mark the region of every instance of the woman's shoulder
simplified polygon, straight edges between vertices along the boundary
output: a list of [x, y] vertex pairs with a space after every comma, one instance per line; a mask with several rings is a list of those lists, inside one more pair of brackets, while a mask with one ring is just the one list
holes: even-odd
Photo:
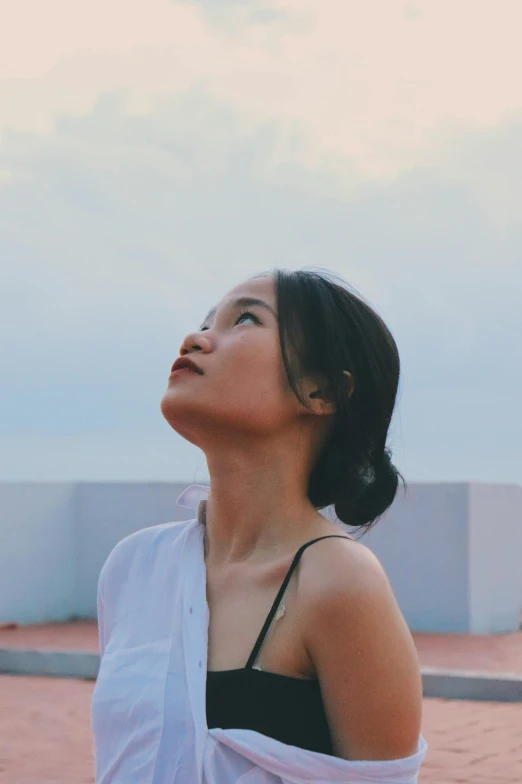
[[343, 531], [331, 532], [336, 538], [327, 538], [315, 542], [303, 552], [301, 570], [303, 576], [301, 581], [309, 599], [319, 599], [338, 594], [366, 591], [379, 587], [382, 589], [387, 583], [387, 577], [379, 560], [369, 548]]
[[358, 623], [364, 627], [368, 625], [369, 613], [373, 618], [379, 608], [384, 612], [392, 611], [396, 618], [398, 609], [393, 590], [387, 575], [379, 559], [367, 546], [356, 540], [347, 539], [327, 539], [315, 543], [303, 553], [298, 589], [301, 605], [305, 608], [308, 619], [314, 621], [309, 628], [317, 628], [316, 620], [320, 619], [335, 626], [339, 621], [350, 622], [352, 629]]
[[419, 739], [422, 687], [418, 659], [412, 637], [396, 600], [383, 566], [371, 550], [360, 542], [330, 539], [308, 548], [299, 582], [299, 591], [304, 609], [303, 638], [319, 680], [328, 717], [335, 731], [339, 754], [357, 759], [395, 759], [413, 754]]

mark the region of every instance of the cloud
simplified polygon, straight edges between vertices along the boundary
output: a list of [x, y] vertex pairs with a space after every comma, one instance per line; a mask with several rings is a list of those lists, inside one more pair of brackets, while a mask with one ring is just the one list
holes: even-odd
[[[203, 88], [217, 100], [234, 106], [244, 121], [256, 125], [271, 117], [288, 126], [306, 126], [309, 145], [302, 150], [301, 163], [312, 164], [329, 151], [351, 158], [370, 176], [380, 180], [426, 162], [440, 134], [460, 123], [486, 128], [503, 123], [522, 108], [518, 74], [522, 69], [522, 52], [519, 42], [520, 3], [516, 0], [504, 0], [501, 13], [494, 4], [447, 0], [420, 5], [423, 14], [412, 23], [403, 0], [366, 0], [336, 0], [321, 4], [314, 0], [250, 0], [246, 3], [175, 2], [171, 0], [151, 0], [146, 4], [130, 4], [120, 0], [94, 0], [80, 9], [66, 0], [22, 0], [13, 6], [11, 24], [0, 29], [0, 128], [52, 134], [56, 117], [62, 114], [89, 115], [101, 93], [125, 89], [134, 109], [148, 115], [159, 96]], [[58, 27], [49, 20], [61, 19]]]
[[[518, 344], [522, 324], [519, 303], [522, 286], [520, 173], [515, 162], [522, 158], [522, 130], [519, 119], [485, 131], [459, 125], [433, 149], [428, 163], [383, 181], [369, 181], [354, 159], [334, 153], [319, 155], [312, 166], [301, 163], [309, 142], [309, 132], [304, 124], [289, 125], [275, 118], [254, 124], [202, 87], [160, 98], [148, 114], [129, 112], [124, 91], [103, 95], [88, 116], [61, 116], [50, 135], [6, 133], [0, 152], [0, 256], [8, 262], [2, 266], [2, 359], [0, 373], [4, 399], [3, 438], [41, 453], [45, 437], [54, 443], [45, 478], [76, 474], [76, 478], [178, 478], [181, 465], [187, 478], [201, 466], [201, 456], [169, 431], [158, 410], [167, 372], [184, 335], [229, 287], [249, 274], [273, 267], [323, 266], [339, 272], [375, 304], [397, 336], [403, 363], [401, 400], [392, 435], [401, 467], [408, 477], [522, 480], [516, 461], [522, 436], [518, 401], [522, 375]], [[25, 478], [36, 468], [20, 446], [4, 464], [4, 477]], [[139, 454], [140, 440], [148, 445], [141, 458], [125, 459], [132, 442]], [[112, 462], [95, 461], [106, 446]]]
[[410, 19], [417, 19], [421, 16], [421, 12], [419, 8], [412, 3], [407, 3], [405, 10], [405, 15]]
[[277, 25], [278, 33], [291, 32], [295, 33], [307, 29], [310, 22], [310, 16], [304, 15], [302, 11], [292, 10], [285, 7], [285, 3], [277, 0], [214, 0], [172, 0], [175, 4], [195, 7], [202, 12], [213, 27], [217, 27], [235, 35], [242, 33], [250, 26], [265, 26]]
[[241, 13], [246, 21], [256, 22], [277, 21], [285, 17], [285, 14], [278, 8], [276, 3], [270, 0], [215, 0], [215, 3], [211, 0], [173, 0], [173, 2], [194, 6], [200, 9], [208, 16], [212, 19], [220, 18], [231, 13]]

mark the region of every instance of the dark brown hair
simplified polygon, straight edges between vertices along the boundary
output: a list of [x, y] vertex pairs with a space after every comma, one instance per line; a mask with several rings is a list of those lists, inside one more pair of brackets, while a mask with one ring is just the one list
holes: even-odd
[[[337, 517], [342, 523], [367, 529], [387, 510], [396, 496], [399, 478], [405, 483], [402, 476], [391, 462], [391, 451], [385, 444], [395, 404], [400, 374], [400, 362], [396, 343], [382, 319], [359, 294], [338, 276], [328, 271], [303, 269], [296, 271], [276, 269], [266, 274], [275, 278], [281, 352], [289, 385], [299, 400], [307, 406], [298, 389], [299, 376], [303, 373], [320, 374], [328, 379], [336, 413], [331, 432], [320, 453], [309, 478], [308, 495], [310, 501], [318, 510], [333, 505]], [[354, 381], [353, 394], [349, 398], [347, 380], [342, 370], [350, 371]]]

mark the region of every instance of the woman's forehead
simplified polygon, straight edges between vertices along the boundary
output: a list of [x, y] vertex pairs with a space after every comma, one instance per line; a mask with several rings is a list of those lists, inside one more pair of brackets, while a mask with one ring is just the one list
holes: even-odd
[[240, 297], [245, 297], [249, 296], [262, 297], [267, 300], [270, 304], [274, 304], [275, 300], [275, 281], [273, 276], [262, 276], [264, 277], [253, 278], [243, 282], [231, 289], [228, 293], [223, 296], [222, 301], [232, 301]]
[[225, 294], [217, 305], [209, 311], [203, 323], [213, 319], [218, 309], [225, 309], [227, 306], [232, 307], [237, 304], [245, 307], [257, 305], [265, 306], [272, 311], [273, 315], [277, 318], [275, 282], [272, 277], [268, 279], [258, 279], [244, 282], [235, 287]]

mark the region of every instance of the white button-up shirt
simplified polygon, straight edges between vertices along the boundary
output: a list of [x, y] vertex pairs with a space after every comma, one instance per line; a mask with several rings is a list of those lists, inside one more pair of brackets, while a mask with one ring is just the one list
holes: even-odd
[[207, 488], [193, 484], [178, 497], [178, 505], [199, 510], [196, 520], [156, 525], [129, 535], [114, 547], [101, 570], [98, 586], [98, 618], [101, 662], [98, 677], [93, 694], [91, 716], [96, 766], [96, 784], [369, 784], [414, 784], [428, 746], [420, 735], [417, 752], [408, 758], [389, 761], [352, 761], [291, 746], [251, 730], [208, 728], [206, 724], [206, 677], [209, 611], [206, 599], [206, 573], [203, 546], [203, 518]]

